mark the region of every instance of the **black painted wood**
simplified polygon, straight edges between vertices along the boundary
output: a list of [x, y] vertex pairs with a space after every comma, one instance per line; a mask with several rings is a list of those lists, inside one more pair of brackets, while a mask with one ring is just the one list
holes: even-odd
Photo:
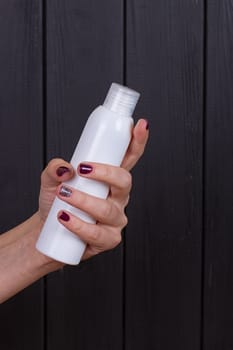
[[203, 1], [143, 1], [129, 0], [127, 8], [127, 84], [142, 92], [141, 102], [138, 109], [138, 115], [147, 115], [150, 122], [150, 140], [146, 153], [134, 173], [134, 187], [128, 212], [129, 222], [126, 232], [125, 299], [125, 349], [199, 350], [200, 346], [202, 245], [202, 133], [203, 111]]
[[[24, 220], [36, 211], [43, 152], [42, 123], [42, 21], [41, 1], [37, 0], [29, 1], [9, 1], [5, 0], [0, 2], [0, 131], [1, 135], [0, 142], [0, 180], [1, 192], [0, 203], [1, 213], [0, 232], [6, 231]], [[0, 306], [0, 325], [1, 329], [0, 348], [6, 350], [41, 350], [43, 343], [43, 316], [42, 283], [38, 282]]]
[[[1, 214], [0, 233], [26, 219], [36, 210], [40, 175], [43, 164], [43, 140], [46, 136], [47, 158], [62, 157], [69, 160], [88, 115], [102, 101], [112, 81], [123, 82], [143, 93], [136, 115], [149, 117], [151, 138], [145, 154], [133, 173], [134, 186], [128, 211], [129, 221], [125, 237], [125, 246], [101, 255], [75, 267], [68, 267], [48, 277], [45, 284], [40, 281], [0, 306], [0, 321], [1, 331], [0, 348], [5, 350], [114, 349], [132, 349], [227, 350], [233, 347], [232, 259], [233, 153], [232, 28], [232, 1], [207, 1], [204, 10], [204, 0], [154, 1], [137, 0], [121, 1], [49, 0], [43, 2], [46, 7], [42, 15], [42, 0], [0, 1], [0, 154]], [[44, 33], [44, 64], [43, 68], [42, 30], [43, 20], [47, 22]], [[48, 121], [43, 131], [43, 117]]]
[[[105, 0], [100, 2], [86, 1], [60, 1], [49, 0], [47, 4], [47, 133], [48, 159], [58, 156], [69, 160], [72, 154], [86, 120], [92, 110], [98, 105], [102, 103], [112, 81], [122, 82], [123, 73], [122, 50], [122, 29], [123, 23], [121, 2]], [[117, 250], [101, 255], [77, 267], [67, 267], [60, 271], [49, 276], [47, 282], [47, 337], [48, 350], [71, 349], [114, 349], [118, 350], [122, 348], [122, 252], [120, 246]]]
[[204, 350], [211, 350], [220, 349], [224, 350], [233, 349], [233, 277], [233, 261], [232, 257], [233, 245], [233, 158], [233, 64], [233, 42], [232, 38], [233, 26], [233, 5], [231, 0], [225, 1], [207, 1], [208, 8], [207, 65], [207, 88], [206, 143], [205, 210], [205, 259], [204, 328]]

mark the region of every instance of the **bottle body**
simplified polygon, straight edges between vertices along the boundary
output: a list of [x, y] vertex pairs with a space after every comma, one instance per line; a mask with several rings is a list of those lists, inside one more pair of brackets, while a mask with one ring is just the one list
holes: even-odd
[[[77, 146], [71, 159], [72, 166], [76, 169], [80, 163], [94, 162], [103, 163], [116, 166], [120, 165], [130, 142], [133, 124], [133, 119], [130, 117], [126, 117], [108, 109], [104, 106], [98, 106], [92, 113], [88, 119]], [[78, 264], [85, 250], [85, 243], [80, 240], [76, 235], [66, 229], [57, 219], [57, 215], [60, 210], [65, 210], [69, 211], [83, 220], [94, 225], [95, 220], [87, 214], [80, 210], [71, 206], [56, 197], [49, 213], [36, 245], [37, 249], [44, 254], [56, 260], [69, 264], [74, 265]], [[99, 198], [106, 198], [110, 189], [104, 183], [81, 177], [76, 175], [71, 180], [66, 182], [65, 184]]]

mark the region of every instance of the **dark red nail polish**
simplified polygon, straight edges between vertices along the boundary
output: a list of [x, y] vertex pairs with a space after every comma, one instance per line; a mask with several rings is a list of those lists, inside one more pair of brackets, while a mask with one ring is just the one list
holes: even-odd
[[66, 222], [68, 222], [70, 219], [69, 215], [67, 213], [63, 212], [62, 213], [59, 217], [60, 219]]
[[57, 176], [59, 176], [59, 177], [70, 171], [69, 168], [65, 167], [66, 166], [63, 166], [59, 167], [56, 171]]
[[80, 174], [84, 174], [82, 175], [88, 174], [92, 172], [93, 168], [91, 165], [81, 163], [79, 166], [79, 170]]
[[146, 124], [146, 130], [150, 129], [149, 128], [149, 121], [146, 119], [145, 118]]

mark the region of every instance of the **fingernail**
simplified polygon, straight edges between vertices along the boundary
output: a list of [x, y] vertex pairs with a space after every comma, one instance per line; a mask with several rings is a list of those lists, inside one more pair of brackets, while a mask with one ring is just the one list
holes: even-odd
[[70, 188], [63, 186], [62, 186], [59, 191], [59, 194], [64, 197], [70, 197], [72, 193], [72, 190]]
[[79, 170], [80, 174], [88, 174], [92, 172], [93, 168], [91, 165], [81, 163], [79, 166]]
[[63, 212], [62, 213], [59, 217], [60, 219], [66, 222], [68, 222], [70, 219], [69, 215], [67, 213]]
[[145, 125], [146, 130], [150, 129], [149, 128], [149, 122], [146, 118], [145, 120], [146, 124]]
[[65, 167], [66, 166], [63, 166], [59, 167], [56, 171], [57, 176], [59, 176], [59, 177], [66, 173], [70, 171], [69, 168]]

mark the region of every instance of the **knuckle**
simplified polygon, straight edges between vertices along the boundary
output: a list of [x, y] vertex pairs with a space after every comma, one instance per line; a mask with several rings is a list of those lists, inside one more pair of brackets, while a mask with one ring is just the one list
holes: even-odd
[[130, 198], [130, 196], [129, 193], [125, 200], [125, 204], [124, 202], [125, 207], [129, 204]]
[[112, 210], [112, 206], [109, 202], [105, 201], [104, 200], [104, 204], [101, 211], [103, 212], [101, 214], [102, 218], [107, 218], [111, 216]]
[[92, 228], [90, 232], [89, 233], [89, 237], [90, 241], [94, 242], [98, 242], [100, 238], [100, 232], [97, 225], [92, 225]]
[[113, 247], [115, 247], [119, 245], [121, 243], [122, 239], [121, 232], [119, 231], [115, 234], [114, 238]]
[[128, 217], [124, 214], [122, 218], [122, 227], [123, 229], [126, 225], [127, 227], [128, 221]]
[[124, 182], [124, 186], [123, 187], [128, 189], [130, 190], [132, 186], [132, 175], [128, 172], [126, 170], [123, 178]]

